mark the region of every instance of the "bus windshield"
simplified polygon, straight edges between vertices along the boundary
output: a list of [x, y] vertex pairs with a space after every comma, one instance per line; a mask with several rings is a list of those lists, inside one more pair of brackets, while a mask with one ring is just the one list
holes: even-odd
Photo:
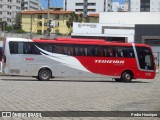
[[152, 54], [150, 49], [146, 47], [136, 47], [136, 49], [137, 51], [139, 64], [141, 69], [150, 70], [154, 70], [154, 63]]

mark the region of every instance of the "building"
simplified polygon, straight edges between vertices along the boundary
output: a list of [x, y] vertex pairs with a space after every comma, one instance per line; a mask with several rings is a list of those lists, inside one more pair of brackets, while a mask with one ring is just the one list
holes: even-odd
[[133, 12], [160, 12], [160, 0], [130, 0], [130, 6], [129, 4], [130, 8], [130, 11]]
[[[48, 11], [46, 10], [39, 10], [35, 11], [31, 10], [33, 11], [25, 11], [21, 12], [22, 14], [22, 29], [26, 31], [27, 32], [29, 32], [41, 34], [45, 34], [47, 32], [48, 24]], [[56, 34], [69, 35], [72, 29], [67, 26], [67, 23], [70, 19], [73, 12], [74, 11], [51, 11], [50, 9], [51, 30], [51, 33]], [[88, 19], [87, 21], [92, 23], [98, 23], [99, 21], [99, 14], [89, 14], [87, 18]]]
[[[36, 10], [32, 11], [25, 11], [21, 12], [22, 14], [22, 29], [26, 31], [27, 32], [29, 32], [41, 34], [45, 34], [47, 32], [48, 24], [48, 15], [47, 17], [48, 11], [46, 10], [42, 10], [44, 11], [39, 10], [35, 11]], [[50, 20], [52, 21], [51, 26], [52, 26], [51, 29], [51, 33], [57, 34], [61, 34], [66, 35], [70, 33], [69, 29], [66, 24], [70, 17], [70, 14], [73, 12], [71, 11], [50, 11]]]
[[123, 4], [118, 3], [120, 2], [112, 2], [112, 12], [128, 12], [129, 5], [128, 7], [128, 1], [124, 1], [126, 2]]
[[125, 0], [124, 6], [125, 5], [124, 11], [129, 12], [130, 10], [130, 0]]
[[83, 13], [84, 17], [85, 16], [89, 14], [97, 13], [102, 12], [111, 12], [112, 10], [112, 0], [64, 0], [64, 10], [67, 11], [75, 11], [77, 13]]
[[91, 23], [99, 23], [99, 14], [89, 14], [87, 18], [88, 18], [88, 22]]
[[106, 41], [117, 41], [135, 43], [143, 43], [148, 44], [155, 47], [153, 47], [154, 52], [160, 50], [160, 31], [159, 33], [160, 27], [160, 16], [159, 12], [112, 12], [107, 12], [109, 13], [104, 12], [102, 13], [100, 13], [99, 19], [99, 23], [74, 23], [73, 26], [73, 30], [72, 37], [94, 38], [95, 38], [108, 40]]
[[24, 10], [37, 10], [41, 7], [40, 6], [39, 0], [22, 0], [22, 5], [21, 9]]
[[0, 3], [0, 22], [5, 21], [6, 21], [8, 25], [12, 25], [15, 21], [15, 19], [16, 13], [21, 11], [21, 0], [1, 0]]
[[119, 12], [119, 8], [120, 4], [119, 2], [112, 2], [112, 11], [115, 12]]

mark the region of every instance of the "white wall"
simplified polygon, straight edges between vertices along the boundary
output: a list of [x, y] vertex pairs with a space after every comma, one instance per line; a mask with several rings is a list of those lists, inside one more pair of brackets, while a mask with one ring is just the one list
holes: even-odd
[[135, 12], [140, 12], [140, 0], [130, 0], [130, 11]]
[[154, 12], [159, 11], [160, 13], [160, 0], [151, 0], [150, 3], [150, 11]]
[[158, 12], [126, 12], [110, 13], [111, 12], [105, 13], [106, 12], [101, 12], [100, 15], [99, 19], [99, 23], [105, 23], [110, 24], [108, 23], [121, 24], [160, 24], [160, 13]]
[[[111, 37], [126, 37], [128, 39], [127, 42], [134, 42], [134, 33], [135, 35], [134, 29], [127, 29], [127, 28], [128, 27], [132, 27], [132, 28], [136, 27], [133, 25], [129, 25], [117, 24], [119, 25], [115, 24], [107, 24], [91, 23], [73, 23], [73, 29], [72, 36], [94, 36]], [[117, 27], [122, 28], [123, 29], [114, 29], [116, 28], [115, 27]], [[123, 28], [126, 28], [126, 29], [124, 29]]]
[[76, 34], [74, 33], [79, 34], [101, 34], [101, 28], [102, 26], [100, 24], [96, 23], [75, 23], [77, 22], [73, 23], [73, 33]]

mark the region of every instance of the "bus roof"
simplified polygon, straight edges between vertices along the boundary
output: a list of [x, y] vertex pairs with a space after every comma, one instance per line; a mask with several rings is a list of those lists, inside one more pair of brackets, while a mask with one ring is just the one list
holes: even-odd
[[[91, 39], [75, 38], [63, 38], [47, 39], [33, 39], [17, 38], [7, 38], [8, 41], [17, 41], [28, 42], [32, 42], [47, 43], [58, 43], [63, 44], [61, 43], [66, 44], [77, 44], [92, 45], [108, 45], [115, 46], [113, 45], [120, 46], [132, 46], [132, 43], [125, 43], [117, 42], [113, 41], [113, 42], [102, 40], [104, 39]], [[150, 47], [149, 45], [143, 44], [139, 44], [135, 43], [136, 46]]]

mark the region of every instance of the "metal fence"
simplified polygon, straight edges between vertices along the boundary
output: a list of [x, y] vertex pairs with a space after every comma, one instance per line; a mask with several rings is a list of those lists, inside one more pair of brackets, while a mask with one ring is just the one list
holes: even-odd
[[48, 38], [48, 36], [44, 34], [42, 35], [34, 34], [26, 33], [22, 34], [14, 33], [0, 32], [0, 36], [1, 38], [5, 37], [9, 37], [22, 38], [29, 38], [27, 39], [32, 38], [46, 38], [53, 39], [57, 37], [64, 37], [67, 38], [65, 37], [70, 38], [70, 36], [64, 36], [53, 34], [51, 34]]

